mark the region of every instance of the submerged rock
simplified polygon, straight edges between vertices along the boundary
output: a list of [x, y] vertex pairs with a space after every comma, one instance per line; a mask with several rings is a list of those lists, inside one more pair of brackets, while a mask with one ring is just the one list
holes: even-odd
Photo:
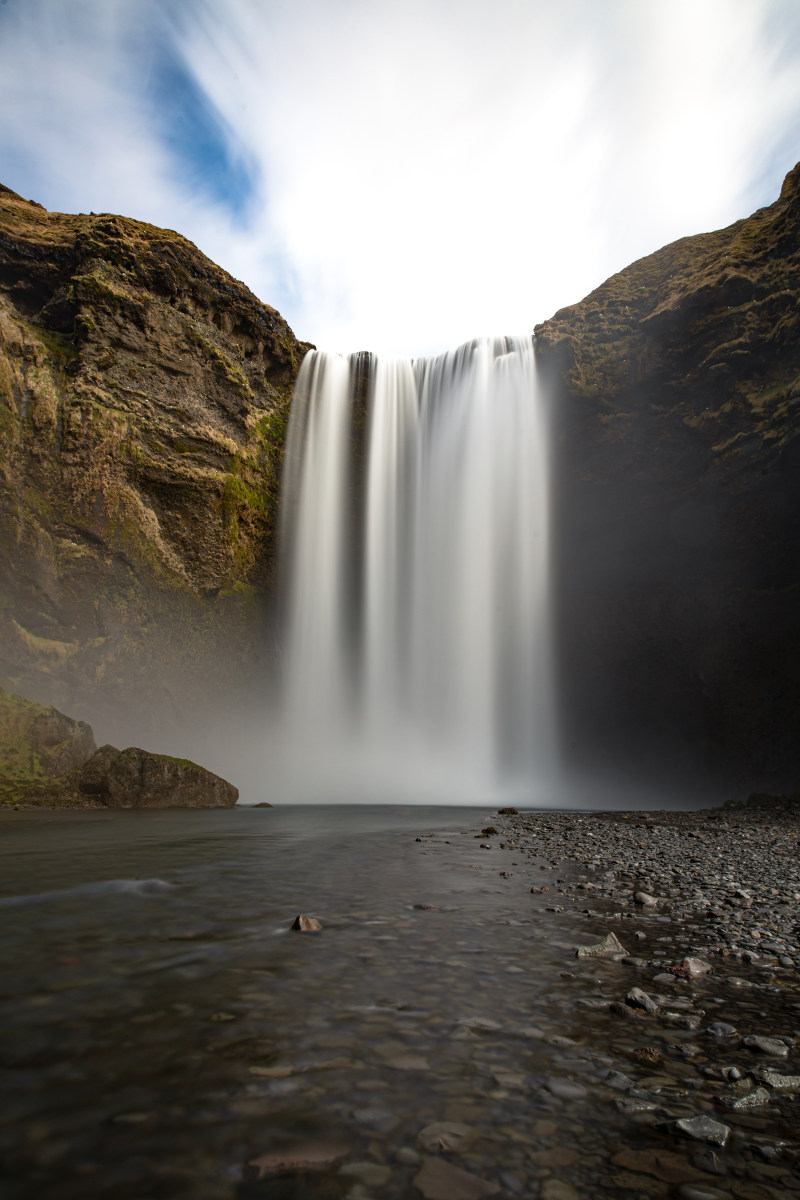
[[438, 1158], [428, 1158], [412, 1181], [426, 1200], [480, 1200], [484, 1197], [496, 1195], [500, 1190], [498, 1185], [473, 1175]]

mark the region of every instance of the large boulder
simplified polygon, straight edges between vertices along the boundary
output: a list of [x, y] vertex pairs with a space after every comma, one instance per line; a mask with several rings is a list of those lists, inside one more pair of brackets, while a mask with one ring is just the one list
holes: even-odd
[[235, 805], [239, 794], [237, 789], [225, 780], [191, 761], [153, 753], [134, 747], [120, 751], [109, 745], [102, 746], [79, 773], [78, 786], [79, 791], [109, 807], [128, 808], [231, 807]]

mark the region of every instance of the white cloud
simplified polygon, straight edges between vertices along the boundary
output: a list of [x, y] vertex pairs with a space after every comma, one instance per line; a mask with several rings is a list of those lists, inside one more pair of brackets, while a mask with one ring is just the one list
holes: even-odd
[[[18, 101], [0, 142], [20, 167], [27, 191], [52, 206], [114, 209], [178, 228], [287, 316], [298, 334], [328, 348], [422, 353], [440, 350], [480, 333], [524, 332], [634, 259], [679, 236], [722, 225], [775, 198], [782, 173], [794, 163], [791, 133], [800, 118], [800, 14], [793, 0], [566, 0], [382, 0], [230, 0], [156, 5], [146, 0], [86, 0], [65, 6], [58, 0], [10, 0], [0, 32], [0, 74]], [[232, 143], [259, 164], [264, 192], [245, 225], [208, 196], [186, 189], [158, 133], [143, 83], [154, 37], [163, 35], [165, 13], [183, 59], [218, 111]], [[34, 157], [19, 156], [23, 144], [35, 147]]]

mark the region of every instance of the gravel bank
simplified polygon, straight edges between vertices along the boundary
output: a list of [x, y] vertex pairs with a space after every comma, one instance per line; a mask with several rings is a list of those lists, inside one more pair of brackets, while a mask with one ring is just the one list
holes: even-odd
[[[482, 849], [497, 850], [503, 875], [530, 878], [531, 905], [545, 904], [573, 927], [576, 916], [584, 918], [585, 945], [566, 951], [562, 979], [573, 981], [574, 995], [564, 1007], [566, 1033], [579, 1044], [602, 1037], [606, 1054], [602, 1083], [617, 1092], [616, 1108], [629, 1119], [637, 1146], [646, 1130], [647, 1149], [609, 1148], [609, 1182], [630, 1193], [762, 1200], [800, 1192], [800, 805], [781, 804], [691, 812], [499, 813], [480, 835]], [[686, 1169], [700, 1171], [700, 1180], [669, 1176], [676, 1152]]]

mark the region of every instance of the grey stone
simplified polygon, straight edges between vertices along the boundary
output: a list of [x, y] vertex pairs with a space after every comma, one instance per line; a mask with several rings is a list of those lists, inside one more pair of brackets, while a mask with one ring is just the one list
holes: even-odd
[[730, 1133], [729, 1127], [706, 1116], [702, 1115], [694, 1118], [683, 1118], [676, 1121], [675, 1126], [676, 1130], [696, 1140], [707, 1142], [720, 1146], [724, 1146]]
[[625, 955], [627, 952], [615, 934], [611, 931], [601, 942], [576, 947], [576, 958], [598, 958], [613, 957], [617, 955]]
[[737, 1098], [731, 1097], [725, 1097], [723, 1100], [725, 1107], [733, 1111], [746, 1111], [760, 1107], [770, 1102], [771, 1098], [770, 1092], [766, 1088], [760, 1087]]
[[626, 1002], [630, 1005], [641, 1008], [652, 1015], [659, 1012], [660, 1008], [659, 1004], [655, 999], [638, 987], [634, 987], [627, 993]]
[[780, 1057], [788, 1057], [788, 1048], [785, 1043], [775, 1038], [758, 1035], [748, 1035], [742, 1039], [741, 1044], [742, 1046], [755, 1052], [771, 1056]]

